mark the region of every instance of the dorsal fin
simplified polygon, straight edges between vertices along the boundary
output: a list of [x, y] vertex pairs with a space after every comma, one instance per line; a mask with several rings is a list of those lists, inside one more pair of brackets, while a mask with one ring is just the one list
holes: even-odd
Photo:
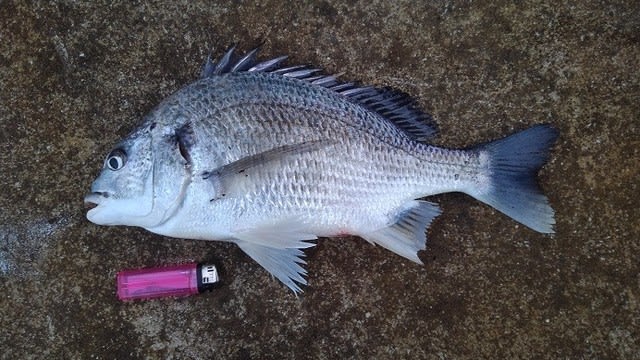
[[437, 130], [432, 117], [418, 108], [416, 103], [410, 96], [387, 87], [381, 88], [370, 86], [361, 86], [355, 83], [338, 81], [336, 75], [329, 75], [323, 74], [321, 69], [311, 67], [307, 65], [282, 66], [288, 56], [283, 56], [260, 62], [255, 58], [260, 48], [255, 48], [242, 57], [235, 54], [235, 46], [231, 46], [218, 62], [212, 62], [209, 56], [202, 70], [202, 78], [210, 77], [233, 72], [260, 72], [271, 73], [300, 80], [329, 89], [381, 115], [401, 129], [416, 141], [426, 142], [436, 134]]

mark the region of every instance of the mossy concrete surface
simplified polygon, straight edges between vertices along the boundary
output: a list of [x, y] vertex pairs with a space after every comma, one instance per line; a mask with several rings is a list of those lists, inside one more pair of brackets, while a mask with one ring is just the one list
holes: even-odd
[[[640, 358], [640, 217], [639, 175], [640, 160], [640, 4], [636, 1], [406, 1], [316, 2], [86, 1], [0, 1], [0, 359], [230, 358], [235, 359], [377, 358]], [[163, 98], [197, 78], [206, 55], [218, 56], [233, 42], [243, 51], [262, 43], [262, 57], [290, 54], [290, 63], [309, 63], [361, 83], [395, 87], [412, 95], [440, 124], [439, 146], [464, 147], [498, 138], [538, 123], [551, 123], [561, 134], [548, 164], [540, 171], [540, 182], [556, 211], [556, 236], [537, 234], [467, 196], [453, 193], [431, 197], [445, 212], [431, 225], [422, 267], [356, 238], [324, 239], [307, 252], [309, 286], [298, 298], [232, 244], [171, 239], [134, 228], [96, 226], [86, 220], [83, 200], [110, 147], [129, 132]], [[211, 293], [182, 299], [121, 303], [115, 297], [115, 275], [118, 270], [210, 259], [220, 262], [225, 284]]]

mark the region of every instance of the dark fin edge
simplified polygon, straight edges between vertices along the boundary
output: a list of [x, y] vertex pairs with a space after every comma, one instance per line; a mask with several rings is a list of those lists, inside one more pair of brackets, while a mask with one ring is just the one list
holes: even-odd
[[282, 67], [288, 56], [282, 56], [265, 61], [257, 62], [258, 46], [243, 56], [235, 55], [235, 45], [229, 48], [217, 62], [212, 62], [210, 55], [204, 64], [201, 77], [205, 78], [233, 72], [258, 72], [271, 73], [304, 81], [314, 85], [325, 87], [383, 116], [405, 132], [413, 139], [417, 141], [425, 142], [433, 138], [437, 132], [436, 126], [431, 116], [418, 108], [416, 101], [406, 94], [387, 87], [383, 88], [378, 88], [371, 86], [360, 86], [355, 83], [337, 81], [337, 75], [329, 75], [323, 74], [321, 69], [311, 67], [307, 65], [301, 65]]

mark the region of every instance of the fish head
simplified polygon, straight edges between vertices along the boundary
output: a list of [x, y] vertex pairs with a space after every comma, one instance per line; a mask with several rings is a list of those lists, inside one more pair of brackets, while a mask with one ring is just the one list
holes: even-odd
[[168, 219], [177, 205], [181, 203], [187, 181], [186, 162], [180, 153], [175, 138], [175, 132], [154, 122], [148, 123], [135, 131], [113, 148], [106, 157], [101, 172], [91, 186], [91, 193], [85, 197], [85, 204], [92, 208], [86, 214], [88, 220], [99, 225], [123, 225], [149, 228], [159, 225]]

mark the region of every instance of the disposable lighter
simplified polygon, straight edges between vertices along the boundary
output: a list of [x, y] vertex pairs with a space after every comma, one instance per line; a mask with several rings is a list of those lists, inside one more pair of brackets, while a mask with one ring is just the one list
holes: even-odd
[[214, 265], [205, 265], [197, 263], [182, 264], [164, 267], [139, 269], [133, 269], [123, 270], [117, 273], [117, 295], [120, 300], [125, 301], [139, 299], [149, 299], [167, 297], [180, 297], [198, 294], [211, 289], [215, 287], [219, 281], [219, 277], [217, 269]]

